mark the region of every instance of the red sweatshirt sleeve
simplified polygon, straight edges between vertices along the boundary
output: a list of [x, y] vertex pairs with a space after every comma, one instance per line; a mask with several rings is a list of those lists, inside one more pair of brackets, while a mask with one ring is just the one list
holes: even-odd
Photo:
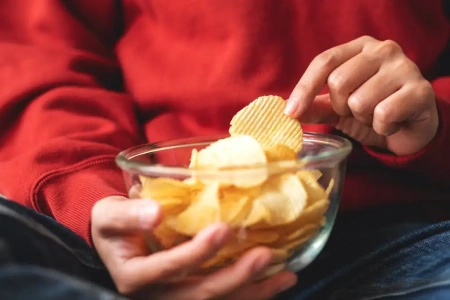
[[443, 77], [435, 80], [432, 83], [435, 92], [436, 100], [440, 118], [440, 123], [438, 131], [435, 137], [430, 144], [418, 153], [407, 156], [396, 156], [389, 154], [379, 152], [366, 146], [365, 150], [371, 155], [389, 167], [404, 169], [419, 173], [426, 176], [432, 181], [448, 188], [450, 179], [450, 160], [448, 155], [450, 147], [450, 77]]
[[[90, 242], [90, 212], [94, 203], [105, 196], [124, 195], [125, 190], [122, 175], [114, 163], [114, 157], [120, 150], [136, 144], [139, 140], [133, 101], [128, 95], [114, 90], [120, 83], [120, 74], [112, 53], [114, 32], [108, 32], [109, 28], [117, 28], [116, 12], [112, 0], [79, 0], [75, 1], [51, 0], [1, 0], [0, 8], [0, 193], [17, 202], [53, 217]], [[83, 15], [82, 5], [90, 5], [97, 18], [95, 28], [89, 26], [92, 15]]]

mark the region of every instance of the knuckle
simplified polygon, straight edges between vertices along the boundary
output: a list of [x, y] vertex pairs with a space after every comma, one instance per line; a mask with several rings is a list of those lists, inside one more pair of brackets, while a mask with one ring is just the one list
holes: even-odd
[[378, 134], [384, 136], [386, 135], [386, 126], [378, 124], [373, 127], [374, 131]]
[[335, 66], [338, 59], [338, 54], [336, 50], [334, 49], [330, 49], [326, 51], [317, 56], [316, 61], [318, 64], [326, 68], [334, 67]]
[[347, 103], [347, 102], [346, 98], [345, 101], [338, 101], [332, 102], [332, 106], [334, 111], [341, 117], [350, 116], [352, 115], [351, 109], [349, 107]]
[[395, 66], [395, 70], [400, 73], [408, 75], [416, 74], [419, 73], [420, 75], [420, 72], [417, 66], [411, 61], [405, 57], [404, 59], [399, 60]]
[[376, 47], [375, 52], [378, 56], [383, 56], [390, 57], [398, 53], [402, 52], [401, 47], [394, 41], [390, 40], [386, 40], [379, 43], [378, 47]]
[[422, 82], [421, 83], [417, 85], [417, 95], [422, 99], [426, 101], [429, 100], [433, 100], [435, 97], [434, 90], [430, 82], [426, 80], [422, 80]]
[[375, 63], [379, 63], [380, 59], [380, 56], [375, 52], [367, 51], [363, 51], [361, 54], [364, 59], [364, 63], [368, 65], [375, 64]]
[[368, 35], [364, 35], [360, 37], [361, 40], [366, 41], [371, 41], [375, 40], [372, 36]]
[[378, 105], [375, 109], [374, 114], [377, 118], [378, 122], [382, 124], [387, 124], [391, 121], [392, 117], [392, 110], [382, 105]]
[[366, 115], [362, 115], [356, 114], [355, 117], [360, 123], [366, 127], [372, 127], [372, 120], [371, 116]]
[[357, 94], [353, 94], [349, 96], [348, 101], [348, 105], [353, 112], [360, 114], [366, 112], [366, 106], [361, 96]]
[[333, 72], [329, 75], [328, 80], [328, 85], [330, 88], [331, 89], [338, 92], [342, 91], [345, 87], [347, 82], [347, 80], [344, 75], [343, 75], [339, 72]]

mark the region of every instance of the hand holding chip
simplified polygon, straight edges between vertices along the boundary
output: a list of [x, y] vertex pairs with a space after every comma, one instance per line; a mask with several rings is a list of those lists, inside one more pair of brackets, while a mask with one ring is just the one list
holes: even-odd
[[[423, 78], [418, 67], [406, 57], [399, 45], [392, 41], [379, 41], [373, 38], [364, 36], [345, 44], [330, 49], [317, 56], [311, 63], [293, 91], [287, 103], [285, 113], [291, 117], [300, 118], [301, 123], [321, 123], [330, 124], [363, 144], [387, 149], [397, 155], [406, 155], [416, 153], [428, 145], [437, 133], [439, 120], [433, 89], [430, 83]], [[326, 83], [330, 92], [325, 95], [318, 95]]]
[[214, 224], [199, 232], [194, 238], [171, 249], [150, 254], [141, 232], [151, 232], [161, 221], [161, 210], [158, 203], [147, 199], [127, 199], [123, 197], [108, 197], [97, 202], [92, 211], [92, 235], [93, 243], [111, 275], [119, 291], [134, 298], [147, 299], [269, 299], [285, 288], [292, 286], [296, 280], [295, 275], [289, 272], [279, 273], [270, 278], [260, 282], [254, 282], [267, 268], [274, 258], [269, 249], [261, 247], [254, 248], [241, 257], [236, 263], [209, 275], [192, 277], [187, 275], [200, 269], [201, 265], [216, 254], [226, 242], [230, 234], [228, 226], [224, 224]]

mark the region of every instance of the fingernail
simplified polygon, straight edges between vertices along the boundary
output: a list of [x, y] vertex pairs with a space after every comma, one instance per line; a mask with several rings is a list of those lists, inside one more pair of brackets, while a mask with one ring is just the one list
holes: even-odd
[[152, 228], [157, 220], [159, 210], [158, 206], [150, 202], [148, 203], [142, 203], [138, 205], [134, 208], [139, 218], [140, 227], [143, 229], [147, 229]]
[[290, 116], [294, 116], [295, 113], [297, 109], [298, 105], [298, 99], [292, 98], [291, 98], [287, 100], [286, 106], [284, 112], [286, 115]]
[[260, 273], [264, 271], [266, 269], [272, 258], [271, 255], [260, 255], [257, 259], [253, 266], [253, 272], [256, 273]]
[[279, 293], [283, 292], [289, 289], [294, 286], [297, 282], [297, 280], [296, 276], [291, 276], [290, 278], [280, 284]]

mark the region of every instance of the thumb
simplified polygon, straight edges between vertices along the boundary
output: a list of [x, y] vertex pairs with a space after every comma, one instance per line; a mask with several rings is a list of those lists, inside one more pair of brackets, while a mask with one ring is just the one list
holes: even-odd
[[93, 206], [91, 217], [92, 223], [92, 229], [95, 230], [101, 234], [111, 234], [127, 232], [133, 232], [145, 230], [149, 230], [157, 226], [161, 219], [161, 209], [158, 203], [152, 200], [144, 199], [135, 199], [131, 200], [124, 197], [113, 196], [102, 199]]
[[308, 108], [299, 118], [300, 122], [307, 124], [325, 124], [335, 126], [339, 121], [339, 116], [333, 109], [331, 102], [330, 96], [329, 94], [317, 95], [314, 100]]

